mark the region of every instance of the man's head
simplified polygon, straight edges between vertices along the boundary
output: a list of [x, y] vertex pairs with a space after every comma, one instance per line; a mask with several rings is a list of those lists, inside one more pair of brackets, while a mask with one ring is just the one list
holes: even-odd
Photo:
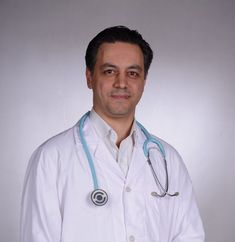
[[104, 120], [112, 120], [122, 118], [129, 121], [133, 120], [136, 106], [140, 99], [144, 90], [146, 80], [146, 76], [152, 59], [152, 51], [148, 44], [143, 39], [139, 33], [122, 26], [107, 28], [97, 35], [89, 44], [87, 49], [86, 58], [87, 69], [86, 70], [87, 85], [93, 92], [93, 108]]
[[108, 28], [107, 28], [102, 31], [93, 38], [90, 42], [87, 48], [85, 58], [86, 62], [86, 66], [92, 73], [97, 59], [97, 54], [100, 47], [103, 43], [110, 43], [121, 42], [133, 44], [138, 45], [141, 50], [143, 54], [144, 60], [144, 66], [145, 78], [146, 78], [153, 56], [153, 52], [150, 46], [149, 45], [136, 30], [132, 30], [124, 26], [116, 26]]

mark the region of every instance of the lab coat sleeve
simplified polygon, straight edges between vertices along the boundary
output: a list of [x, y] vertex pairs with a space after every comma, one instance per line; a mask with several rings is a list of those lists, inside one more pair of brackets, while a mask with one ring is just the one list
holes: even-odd
[[196, 200], [193, 189], [192, 183], [187, 170], [180, 156], [177, 153], [179, 164], [179, 171], [178, 176], [179, 184], [179, 195], [178, 199], [179, 207], [177, 218], [178, 222], [176, 224], [177, 228], [176, 229], [177, 232], [172, 242], [204, 242], [205, 240], [204, 231], [201, 218], [199, 212], [197, 205]]
[[22, 201], [21, 213], [20, 242], [60, 242], [61, 226], [61, 216], [57, 191], [57, 186], [58, 160], [56, 152], [39, 147], [34, 153], [31, 158], [26, 173]]

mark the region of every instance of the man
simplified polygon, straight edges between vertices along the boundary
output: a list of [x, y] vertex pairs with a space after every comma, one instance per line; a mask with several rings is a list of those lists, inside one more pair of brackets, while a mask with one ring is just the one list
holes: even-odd
[[193, 193], [191, 182], [185, 167], [179, 155], [170, 145], [150, 135], [135, 119], [135, 108], [140, 99], [144, 89], [148, 71], [153, 55], [151, 48], [138, 32], [122, 26], [115, 26], [102, 31], [89, 43], [86, 54], [86, 75], [88, 88], [93, 90], [93, 108], [72, 128], [52, 138], [39, 147], [34, 153], [30, 161], [26, 175], [22, 203], [21, 226], [21, 242], [122, 242], [126, 241], [147, 242], [204, 242], [204, 233], [200, 217]]

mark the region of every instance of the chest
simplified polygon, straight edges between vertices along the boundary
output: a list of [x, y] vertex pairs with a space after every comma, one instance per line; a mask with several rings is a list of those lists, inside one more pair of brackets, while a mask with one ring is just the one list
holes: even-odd
[[[157, 189], [155, 181], [145, 157], [141, 149], [134, 148], [128, 173], [125, 176], [117, 163], [104, 147], [100, 146], [90, 145], [91, 152], [98, 181], [99, 188], [105, 190], [108, 195], [108, 201], [105, 206], [97, 207], [91, 201], [90, 196], [93, 189], [93, 182], [89, 165], [81, 149], [78, 149], [70, 162], [70, 168], [60, 176], [59, 183], [59, 195], [61, 210], [63, 221], [63, 236], [68, 239], [69, 234], [73, 234], [69, 241], [73, 242], [72, 238], [76, 238], [80, 237], [82, 241], [110, 241], [128, 241], [128, 238], [134, 238], [138, 241], [142, 242], [159, 240], [162, 232], [168, 230], [166, 234], [169, 234], [169, 223], [173, 223], [173, 210], [175, 209], [173, 200], [170, 201], [167, 197], [160, 199], [151, 195]], [[161, 157], [158, 155], [153, 156], [154, 163], [161, 162]], [[88, 228], [92, 228], [92, 233], [88, 233]], [[156, 170], [159, 167], [155, 166]]]

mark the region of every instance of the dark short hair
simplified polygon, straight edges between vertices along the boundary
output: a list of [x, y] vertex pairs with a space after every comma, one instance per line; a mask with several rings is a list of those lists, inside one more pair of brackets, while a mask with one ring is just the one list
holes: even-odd
[[99, 33], [92, 39], [88, 45], [86, 52], [85, 59], [86, 63], [86, 67], [92, 72], [94, 71], [94, 68], [98, 51], [101, 44], [106, 43], [124, 42], [138, 45], [140, 48], [143, 54], [144, 58], [144, 70], [145, 76], [146, 78], [153, 56], [153, 52], [150, 46], [142, 37], [140, 33], [136, 30], [132, 30], [124, 26], [114, 26], [105, 29]]

